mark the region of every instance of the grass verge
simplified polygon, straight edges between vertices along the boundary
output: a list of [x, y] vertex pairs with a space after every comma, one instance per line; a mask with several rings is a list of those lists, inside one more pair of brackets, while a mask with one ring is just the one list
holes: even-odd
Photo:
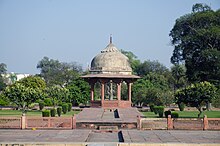
[[[20, 110], [0, 110], [0, 117], [7, 116], [13, 116], [20, 117], [22, 115], [22, 111]], [[41, 111], [37, 111], [38, 110], [34, 111], [27, 111], [26, 115], [29, 116], [40, 116], [40, 117], [42, 116], [42, 112]], [[72, 111], [68, 112], [65, 114], [62, 113], [61, 115], [62, 117], [71, 116], [75, 114], [77, 114], [81, 111]]]

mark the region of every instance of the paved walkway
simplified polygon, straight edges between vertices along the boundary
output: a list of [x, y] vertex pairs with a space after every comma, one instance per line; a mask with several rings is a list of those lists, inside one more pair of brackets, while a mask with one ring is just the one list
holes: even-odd
[[140, 131], [138, 130], [122, 130], [120, 134], [120, 132], [112, 132], [114, 133], [107, 132], [101, 133], [100, 131], [84, 130], [74, 129], [76, 130], [6, 130], [0, 129], [0, 144], [15, 143], [73, 143], [83, 143], [87, 142], [88, 143], [93, 142], [97, 143], [102, 142], [120, 142], [124, 141], [124, 143], [166, 143], [191, 144], [189, 143], [198, 144], [202, 144], [200, 143], [207, 144], [220, 144], [220, 131], [193, 131], [171, 130], [173, 131], [165, 130]]
[[106, 110], [108, 109], [104, 110], [103, 108], [85, 108], [84, 110], [77, 115], [76, 116], [77, 122], [112, 122], [137, 122], [137, 117], [138, 115], [143, 116], [136, 108], [125, 108], [127, 109], [119, 108], [117, 110], [119, 118], [116, 118], [115, 115], [116, 113], [114, 111]]

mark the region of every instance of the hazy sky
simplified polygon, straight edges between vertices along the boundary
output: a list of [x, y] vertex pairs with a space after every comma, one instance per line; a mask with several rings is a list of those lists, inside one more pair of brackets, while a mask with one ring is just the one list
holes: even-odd
[[205, 3], [211, 6], [215, 10], [220, 8], [220, 1], [218, 0], [131, 0], [0, 0], [0, 63], [6, 63], [8, 72], [25, 73], [35, 74], [40, 72], [36, 67], [37, 64], [45, 55], [51, 59], [57, 59], [62, 62], [79, 62], [85, 69], [90, 63], [92, 58], [105, 48], [109, 41], [109, 35], [113, 33], [113, 43], [120, 49], [133, 52], [141, 61], [148, 60], [157, 60], [166, 66], [171, 67], [170, 58], [172, 54], [173, 48], [170, 44], [170, 40], [169, 33], [173, 26], [176, 19], [185, 14], [191, 12], [192, 5], [196, 3]]

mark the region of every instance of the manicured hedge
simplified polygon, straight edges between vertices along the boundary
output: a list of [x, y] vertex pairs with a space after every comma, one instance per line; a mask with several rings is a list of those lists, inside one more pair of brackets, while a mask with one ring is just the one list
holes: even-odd
[[42, 117], [50, 117], [50, 110], [43, 110], [42, 113]]
[[57, 109], [57, 113], [59, 117], [61, 116], [62, 112], [62, 107], [58, 107]]
[[56, 115], [56, 109], [52, 108], [54, 109], [50, 109], [50, 113], [51, 117], [55, 117]]
[[63, 114], [66, 114], [68, 110], [68, 104], [67, 103], [63, 103], [62, 106], [62, 110]]

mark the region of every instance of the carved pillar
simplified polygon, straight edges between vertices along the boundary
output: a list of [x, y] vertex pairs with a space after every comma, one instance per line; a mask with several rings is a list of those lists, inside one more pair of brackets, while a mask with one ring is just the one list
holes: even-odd
[[94, 101], [94, 83], [90, 83], [90, 91], [91, 101]]
[[120, 102], [121, 98], [121, 82], [118, 82], [117, 85], [117, 98]]
[[101, 80], [101, 101], [103, 102], [104, 101], [105, 91], [105, 81]]
[[128, 94], [128, 99], [131, 103], [131, 87], [132, 83], [128, 82], [127, 81]]

